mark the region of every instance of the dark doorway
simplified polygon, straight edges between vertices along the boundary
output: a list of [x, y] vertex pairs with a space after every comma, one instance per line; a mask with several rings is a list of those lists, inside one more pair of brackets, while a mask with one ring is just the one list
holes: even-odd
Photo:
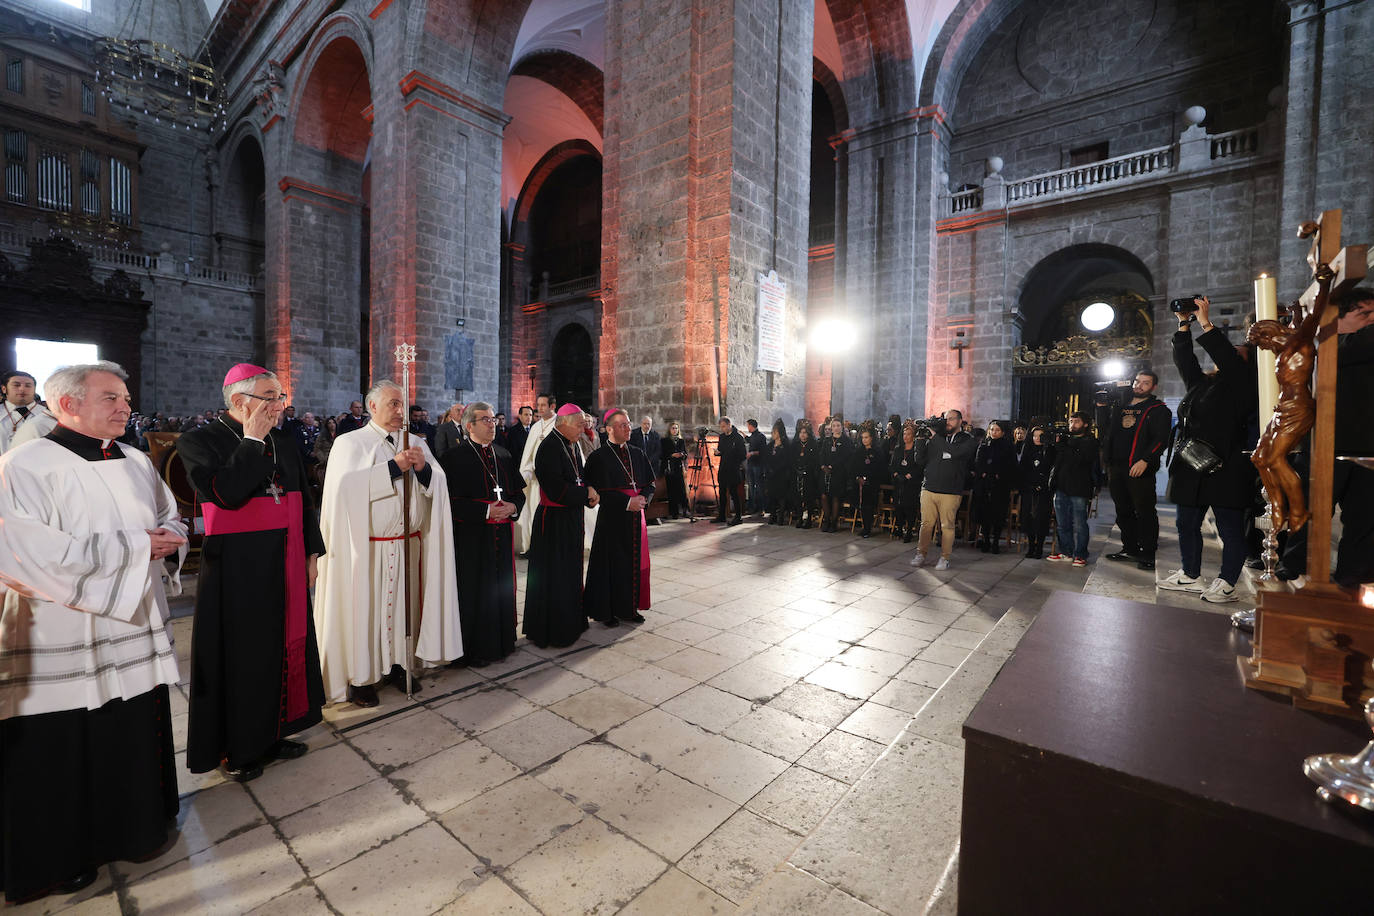
[[592, 407], [593, 381], [592, 343], [588, 331], [579, 324], [569, 324], [560, 331], [555, 338], [552, 350], [552, 372], [553, 392], [560, 404], [572, 402], [585, 410]]
[[1022, 320], [1021, 343], [1012, 353], [1014, 384], [1013, 417], [1028, 421], [1042, 419], [1063, 425], [1071, 411], [1093, 411], [1093, 390], [1100, 381], [1130, 377], [1137, 369], [1149, 366], [1153, 333], [1152, 296], [1155, 288], [1149, 271], [1135, 256], [1119, 248], [1098, 244], [1082, 244], [1063, 249], [1043, 259], [1028, 273], [1017, 302]]

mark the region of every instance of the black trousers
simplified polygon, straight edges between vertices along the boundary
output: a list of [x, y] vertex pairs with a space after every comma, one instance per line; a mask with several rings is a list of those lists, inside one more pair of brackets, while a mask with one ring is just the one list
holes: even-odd
[[1109, 489], [1117, 512], [1116, 523], [1121, 532], [1123, 549], [1130, 553], [1150, 557], [1154, 556], [1158, 543], [1159, 525], [1156, 505], [1155, 474], [1148, 469], [1140, 477], [1130, 477], [1128, 465], [1112, 463], [1109, 468]]
[[719, 479], [718, 496], [718, 517], [724, 518], [728, 515], [727, 506], [729, 501], [733, 501], [735, 517], [740, 517], [743, 511], [744, 495], [744, 485], [742, 480], [722, 477]]
[[1048, 532], [1052, 508], [1052, 495], [1047, 489], [1038, 491], [1021, 491], [1020, 519], [1023, 533], [1029, 538], [1032, 547], [1039, 547], [1043, 542]]
[[[1337, 551], [1337, 562], [1331, 578], [1342, 585], [1353, 588], [1362, 582], [1374, 581], [1374, 471], [1359, 467], [1349, 462], [1336, 461], [1333, 475], [1333, 505], [1341, 509], [1342, 534]], [[1307, 570], [1307, 538], [1310, 525], [1321, 520], [1314, 519], [1297, 532], [1290, 534], [1282, 554], [1282, 565], [1293, 574], [1305, 574]]]
[[684, 476], [681, 472], [665, 475], [670, 516], [688, 515], [689, 505]]

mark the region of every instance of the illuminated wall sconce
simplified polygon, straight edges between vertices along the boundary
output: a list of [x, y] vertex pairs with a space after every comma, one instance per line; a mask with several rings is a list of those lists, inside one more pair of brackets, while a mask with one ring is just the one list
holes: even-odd
[[951, 349], [955, 350], [957, 354], [957, 368], [961, 370], [963, 367], [963, 351], [967, 349], [971, 346], [971, 341], [967, 338], [965, 330], [956, 330], [954, 338], [951, 343]]

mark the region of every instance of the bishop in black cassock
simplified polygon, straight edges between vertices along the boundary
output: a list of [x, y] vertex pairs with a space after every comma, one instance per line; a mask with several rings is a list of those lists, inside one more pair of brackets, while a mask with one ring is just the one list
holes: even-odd
[[512, 522], [524, 506], [523, 480], [509, 451], [495, 443], [495, 418], [489, 404], [474, 401], [464, 412], [462, 427], [467, 435], [438, 459], [447, 479], [454, 524], [459, 612], [465, 662], [477, 668], [506, 657], [514, 650], [516, 635], [516, 589]]
[[570, 646], [588, 626], [581, 605], [584, 510], [597, 504], [599, 494], [587, 484], [578, 441], [585, 429], [581, 408], [568, 404], [559, 409], [554, 433], [546, 436], [535, 455], [535, 474], [541, 493], [532, 528], [523, 625], [523, 634], [539, 648]]
[[641, 622], [645, 619], [638, 611], [649, 608], [649, 555], [644, 507], [653, 499], [654, 474], [644, 451], [627, 443], [632, 429], [625, 411], [615, 410], [606, 415], [608, 442], [588, 457], [586, 464], [586, 480], [600, 495], [601, 508], [598, 514], [583, 593], [583, 608], [587, 617], [599, 620], [608, 627], [616, 626], [620, 620]]
[[239, 382], [254, 381], [253, 390], [229, 395], [235, 403], [230, 414], [178, 438], [177, 449], [207, 519], [192, 637], [187, 759], [191, 772], [205, 772], [223, 764], [229, 777], [245, 781], [260, 775], [262, 762], [304, 755], [306, 746], [284, 738], [320, 722], [324, 693], [308, 588], [315, 558], [325, 551], [300, 451], [286, 434], [271, 428], [261, 429], [263, 416], [280, 412], [280, 382], [265, 369], [239, 364], [226, 377], [226, 389]]

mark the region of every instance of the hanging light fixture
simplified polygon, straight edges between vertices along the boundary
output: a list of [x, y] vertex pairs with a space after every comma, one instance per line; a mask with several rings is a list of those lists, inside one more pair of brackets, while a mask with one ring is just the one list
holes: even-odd
[[223, 83], [211, 64], [194, 60], [174, 48], [154, 40], [105, 37], [95, 40], [93, 48], [96, 82], [109, 105], [123, 105], [126, 111], [141, 111], [159, 125], [167, 121], [172, 128], [221, 130], [228, 124]]

